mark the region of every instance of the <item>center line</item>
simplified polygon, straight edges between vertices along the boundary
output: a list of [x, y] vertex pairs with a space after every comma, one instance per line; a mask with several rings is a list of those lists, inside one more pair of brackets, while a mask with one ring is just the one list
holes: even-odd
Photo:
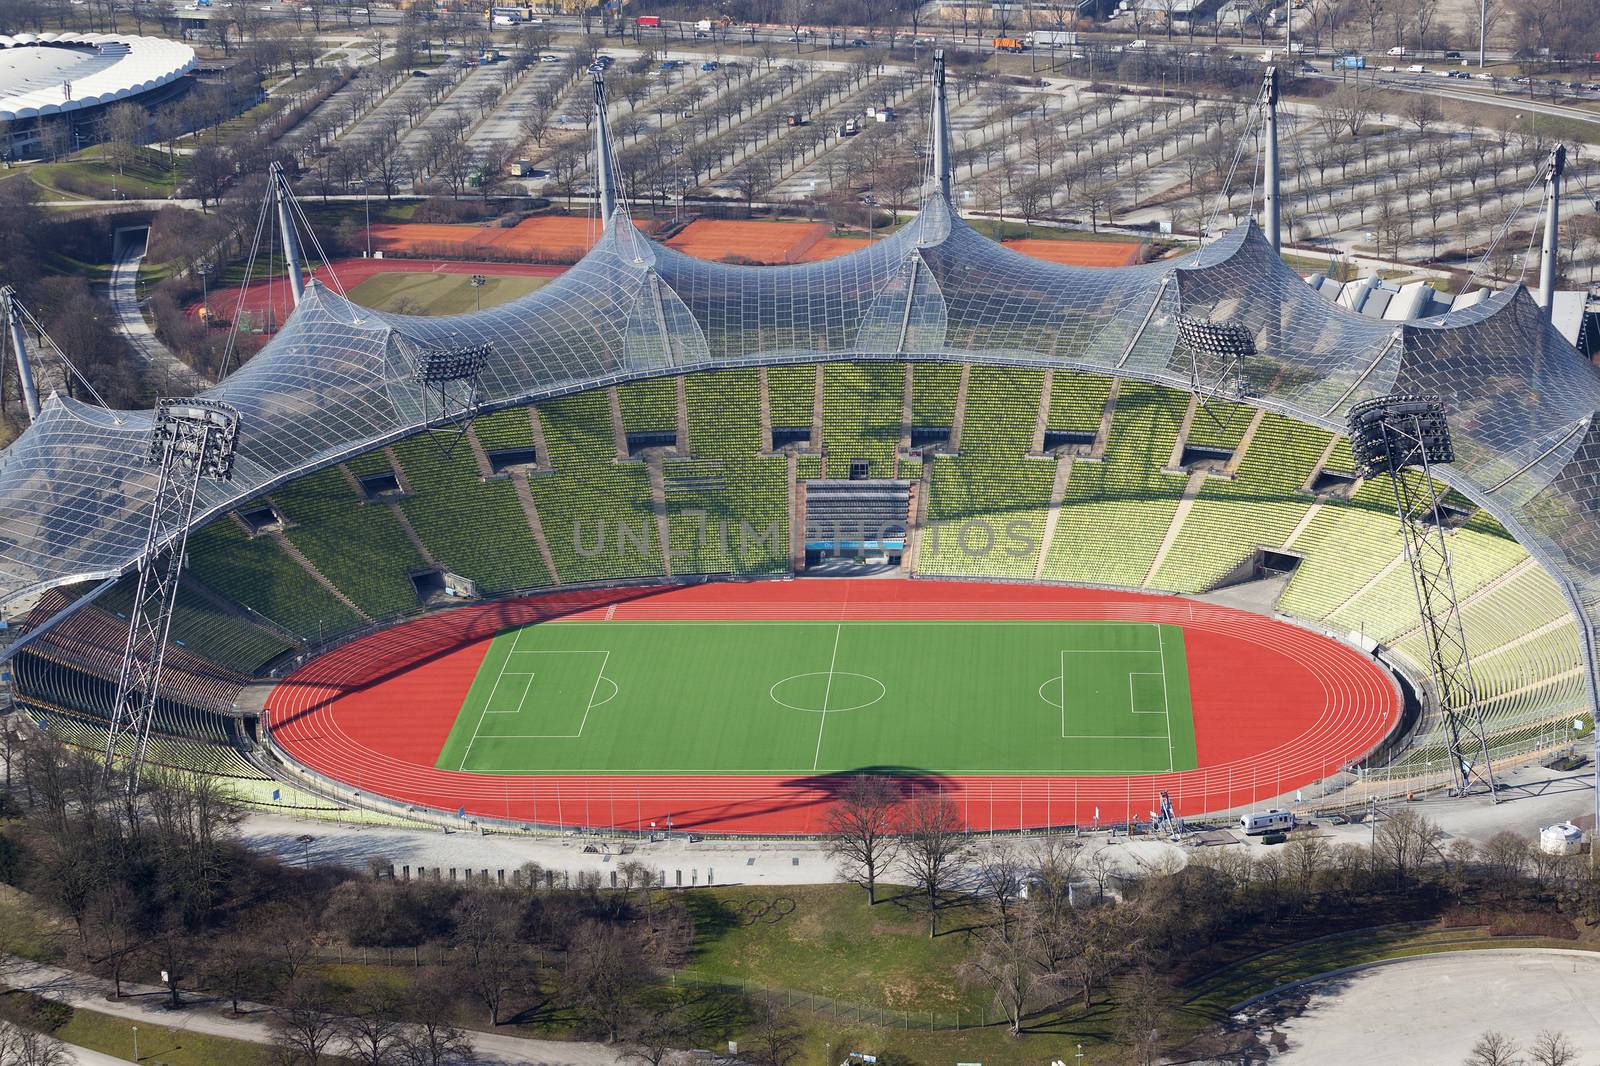
[[842, 623], [836, 626], [836, 635], [825, 690], [824, 704], [820, 716], [819, 734], [814, 757], [813, 772], [817, 770], [820, 759], [820, 750], [826, 723], [827, 707], [831, 693], [831, 684], [837, 657], [837, 653], [842, 627]]

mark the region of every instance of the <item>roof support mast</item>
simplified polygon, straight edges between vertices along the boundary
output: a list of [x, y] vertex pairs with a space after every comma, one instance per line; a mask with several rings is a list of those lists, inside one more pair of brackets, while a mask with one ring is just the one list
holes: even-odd
[[295, 306], [301, 302], [304, 290], [301, 252], [293, 217], [290, 188], [280, 163], [274, 162], [269, 166], [269, 174], [286, 261], [287, 274]]
[[1261, 105], [1264, 111], [1265, 127], [1265, 181], [1263, 230], [1274, 252], [1281, 252], [1280, 207], [1280, 167], [1278, 145], [1278, 121], [1277, 110], [1279, 98], [1278, 68], [1270, 65], [1266, 70], [1261, 95]]
[[1557, 144], [1551, 151], [1546, 167], [1545, 180], [1547, 185], [1546, 212], [1541, 258], [1541, 265], [1539, 285], [1539, 300], [1547, 321], [1553, 319], [1553, 300], [1557, 265], [1559, 230], [1559, 210], [1562, 178], [1566, 159], [1565, 145]]
[[932, 128], [934, 177], [938, 193], [947, 201], [951, 199], [952, 189], [950, 141], [946, 92], [945, 62], [943, 49], [936, 49], [934, 55], [932, 96], [933, 102]]
[[30, 422], [38, 419], [40, 412], [40, 402], [28, 352], [22, 317], [14, 288], [8, 285], [0, 289], [0, 299], [8, 333], [16, 362], [21, 391]]
[[617, 198], [614, 177], [611, 166], [611, 145], [606, 114], [606, 95], [603, 74], [596, 69], [593, 76], [596, 116], [595, 165], [597, 204], [603, 229], [608, 229], [612, 223], [612, 217], [617, 207]]

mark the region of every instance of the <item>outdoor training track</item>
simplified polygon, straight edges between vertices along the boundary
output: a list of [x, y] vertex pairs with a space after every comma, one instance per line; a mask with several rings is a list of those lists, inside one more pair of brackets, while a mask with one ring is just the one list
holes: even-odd
[[1179, 814], [1191, 816], [1266, 801], [1321, 779], [1371, 750], [1395, 725], [1400, 711], [1395, 683], [1379, 666], [1351, 648], [1285, 622], [1183, 598], [1066, 587], [911, 580], [803, 580], [582, 590], [451, 609], [360, 638], [305, 665], [272, 691], [267, 715], [277, 744], [299, 763], [360, 790], [446, 811], [531, 823], [638, 829], [671, 821], [672, 828], [755, 833], [814, 833], [841, 778], [710, 775], [503, 775], [451, 772], [434, 765], [493, 634], [505, 628], [551, 618], [868, 620], [873, 619], [1117, 619], [1174, 623], [1185, 627], [1199, 768], [1172, 775], [954, 777], [928, 767], [905, 779], [906, 792], [937, 791], [953, 799], [974, 831], [1147, 820], [1160, 790], [1168, 789]]

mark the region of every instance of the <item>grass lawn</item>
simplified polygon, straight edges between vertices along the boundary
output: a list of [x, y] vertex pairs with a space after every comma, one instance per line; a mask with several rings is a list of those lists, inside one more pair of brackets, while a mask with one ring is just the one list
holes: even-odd
[[61, 936], [67, 933], [66, 929], [53, 926], [30, 898], [8, 885], [0, 885], [0, 953], [12, 954], [40, 962], [54, 962], [60, 957], [59, 945]]
[[[901, 767], [949, 773], [1132, 773], [1191, 769], [1197, 764], [1182, 627], [1122, 622], [567, 622], [522, 626], [494, 637], [436, 763], [441, 769], [515, 773], [567, 771], [805, 774], [855, 771], [863, 767]], [[994, 715], [1004, 718], [1004, 729], [973, 725]]]
[[[735, 887], [691, 890], [683, 894], [697, 925], [696, 954], [679, 977], [680, 984], [710, 981], [770, 989], [764, 998], [786, 1008], [805, 1034], [805, 1050], [798, 1062], [809, 1064], [838, 1063], [845, 1052], [900, 1053], [920, 1063], [1038, 1064], [1060, 1059], [1075, 1063], [1076, 1048], [1082, 1044], [1085, 1064], [1123, 1062], [1114, 1040], [1118, 1027], [1118, 989], [1101, 995], [1089, 1012], [1074, 1003], [1031, 1019], [1023, 1037], [1011, 1037], [1004, 1023], [983, 1024], [985, 1016], [998, 1018], [986, 991], [961, 982], [957, 970], [970, 948], [968, 928], [987, 919], [982, 911], [961, 904], [941, 913], [941, 936], [928, 939], [924, 914], [894, 885], [880, 889], [880, 903], [869, 909], [863, 889], [849, 885], [772, 888]], [[902, 1012], [898, 1024], [884, 1025], [858, 1019], [853, 1004], [861, 1004], [863, 1020], [877, 1007]]]
[[406, 311], [427, 315], [455, 314], [473, 310], [480, 305], [486, 308], [509, 302], [536, 290], [552, 279], [546, 277], [486, 275], [487, 281], [480, 289], [474, 290], [467, 274], [418, 272], [392, 272], [372, 276], [349, 290], [349, 298], [360, 305], [384, 311]]
[[109, 157], [109, 149], [97, 145], [61, 162], [39, 164], [30, 168], [28, 173], [47, 200], [111, 199], [113, 189], [121, 197], [132, 199], [158, 199], [168, 197], [175, 191], [184, 171], [185, 159], [181, 155], [171, 167], [164, 153], [149, 149], [137, 149], [137, 157], [120, 168]]
[[[223, 1062], [233, 1066], [268, 1066], [275, 1061], [269, 1046], [183, 1030], [141, 1024], [138, 1028], [138, 1062], [160, 1063], [166, 1066], [214, 1066]], [[77, 1008], [68, 1022], [54, 1033], [60, 1040], [130, 1061], [135, 1061], [132, 1024], [125, 1019]]]
[[686, 978], [754, 985], [898, 1011], [938, 1013], [944, 1024], [952, 1024], [955, 1011], [978, 1016], [988, 1001], [981, 992], [963, 987], [955, 972], [971, 947], [966, 929], [985, 918], [977, 909], [960, 904], [940, 913], [940, 927], [951, 931], [929, 940], [925, 915], [907, 896], [908, 890], [893, 886], [880, 887], [880, 903], [869, 908], [864, 890], [850, 884], [775, 888], [735, 887], [690, 890], [684, 897], [697, 925], [696, 953], [682, 975]]

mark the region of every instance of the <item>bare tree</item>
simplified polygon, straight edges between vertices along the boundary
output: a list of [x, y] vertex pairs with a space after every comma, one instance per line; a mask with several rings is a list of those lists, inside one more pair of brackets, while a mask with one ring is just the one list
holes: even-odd
[[468, 993], [486, 1010], [490, 1026], [500, 1025], [502, 1008], [512, 988], [519, 984], [523, 960], [518, 948], [517, 933], [520, 915], [515, 900], [505, 895], [480, 891], [467, 893], [454, 909], [456, 925], [453, 941], [461, 956], [461, 964], [454, 972]]
[[1436, 851], [1436, 841], [1440, 834], [1438, 826], [1429, 819], [1412, 811], [1400, 811], [1392, 815], [1375, 831], [1373, 844], [1374, 859], [1389, 870], [1393, 876], [1396, 889], [1403, 889], [1413, 875]]
[[936, 937], [938, 913], [946, 894], [951, 890], [967, 841], [955, 803], [939, 795], [924, 795], [911, 800], [902, 808], [899, 826], [902, 837], [901, 867], [923, 899], [928, 914], [930, 939]]
[[0, 1021], [0, 1063], [4, 1066], [69, 1066], [78, 1061], [63, 1042], [47, 1034], [38, 1032], [4, 1021]]
[[590, 1028], [610, 1042], [620, 1039], [639, 990], [649, 978], [650, 973], [633, 930], [612, 924], [586, 920], [575, 930], [568, 949], [564, 988], [575, 1011], [589, 1023]]
[[986, 849], [978, 859], [975, 871], [976, 887], [984, 902], [993, 907], [1000, 921], [1000, 933], [1003, 938], [1009, 939], [1011, 932], [1012, 910], [1022, 893], [1023, 867], [1013, 856], [1008, 848], [1000, 846]]
[[303, 978], [287, 991], [278, 1007], [274, 1010], [272, 1022], [273, 1046], [276, 1058], [287, 1066], [319, 1066], [333, 1057], [330, 1051], [342, 1031], [342, 1021], [330, 1008], [333, 997], [332, 990], [320, 980]]
[[825, 816], [824, 829], [828, 854], [834, 860], [843, 879], [866, 888], [869, 906], [875, 905], [877, 880], [895, 861], [899, 846], [894, 830], [900, 796], [898, 788], [888, 777], [862, 775], [853, 778], [837, 797]]
[[1514, 1041], [1501, 1032], [1490, 1030], [1482, 1034], [1475, 1043], [1465, 1062], [1465, 1066], [1522, 1066], [1523, 1060]]
[[1005, 1014], [1012, 1035], [1021, 1035], [1023, 1028], [1023, 1021], [1033, 1006], [1059, 982], [1059, 975], [1052, 972], [1041, 963], [1042, 938], [1033, 918], [1025, 917], [1019, 923], [1015, 935], [992, 928], [980, 930], [975, 934], [976, 948], [963, 965], [962, 974], [968, 981], [990, 992], [995, 1006]]
[[1545, 1030], [1540, 1032], [1535, 1038], [1529, 1049], [1529, 1056], [1532, 1066], [1576, 1066], [1579, 1060], [1578, 1050], [1565, 1034], [1558, 1031]]

